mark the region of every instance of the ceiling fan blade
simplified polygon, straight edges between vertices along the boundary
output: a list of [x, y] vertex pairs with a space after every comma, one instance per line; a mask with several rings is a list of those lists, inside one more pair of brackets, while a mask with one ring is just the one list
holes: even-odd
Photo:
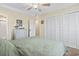
[[47, 4], [41, 4], [44, 6], [50, 6], [50, 3], [45, 3]]
[[32, 7], [30, 7], [26, 10], [28, 10], [32, 9]]

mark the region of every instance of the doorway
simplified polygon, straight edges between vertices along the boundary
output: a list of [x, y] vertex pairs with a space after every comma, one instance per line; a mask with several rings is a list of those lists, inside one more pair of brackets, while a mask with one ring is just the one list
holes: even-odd
[[36, 24], [34, 19], [30, 19], [29, 21], [28, 19], [28, 37], [32, 37], [36, 36]]
[[8, 39], [8, 22], [7, 18], [1, 15], [0, 16], [0, 39]]

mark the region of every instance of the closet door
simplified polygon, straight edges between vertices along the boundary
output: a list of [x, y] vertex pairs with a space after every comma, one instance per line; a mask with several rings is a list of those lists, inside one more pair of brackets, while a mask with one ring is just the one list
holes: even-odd
[[79, 48], [79, 12], [77, 12], [76, 15], [76, 43], [78, 50]]
[[54, 17], [50, 17], [46, 18], [46, 19], [44, 23], [44, 37], [47, 39], [54, 39], [55, 41], [55, 24]]
[[[62, 38], [65, 45], [67, 45], [67, 42], [69, 42], [69, 16], [71, 15], [63, 15], [62, 26]], [[69, 45], [69, 44], [68, 43], [68, 45]]]
[[59, 16], [55, 16], [55, 34], [56, 40], [59, 40], [59, 27], [60, 27], [59, 23], [60, 19], [59, 21]]
[[50, 19], [52, 20], [51, 23], [52, 24], [51, 27], [51, 32], [49, 33], [52, 33], [52, 40], [56, 40], [56, 32], [55, 21], [55, 16], [54, 16]]
[[62, 16], [55, 16], [55, 26], [54, 24], [55, 28], [55, 32], [54, 36], [55, 34], [55, 39], [58, 40], [62, 41], [62, 19], [63, 21]]
[[70, 46], [76, 48], [76, 13], [72, 13], [71, 15], [70, 13], [69, 25], [70, 23], [69, 28], [69, 40], [72, 46]]
[[63, 42], [63, 16], [59, 16], [59, 40]]
[[55, 30], [55, 34], [53, 35], [55, 35], [55, 39], [61, 41], [64, 39], [62, 38], [63, 36], [62, 37], [63, 33], [62, 35], [63, 30], [62, 26], [63, 27], [62, 23], [63, 25], [62, 21], [63, 23], [63, 16], [55, 16], [55, 26], [54, 24], [55, 28], [54, 26]]
[[75, 13], [71, 13], [73, 14], [68, 14], [64, 15], [63, 20], [63, 37], [65, 45], [71, 47], [76, 48], [76, 38], [75, 40], [76, 36], [76, 17]]
[[52, 24], [51, 20], [52, 22], [51, 18], [47, 18], [45, 19], [44, 28], [45, 26], [44, 31], [45, 31], [44, 34], [46, 39], [51, 39], [52, 37], [51, 38], [52, 32], [51, 33], [52, 28]]

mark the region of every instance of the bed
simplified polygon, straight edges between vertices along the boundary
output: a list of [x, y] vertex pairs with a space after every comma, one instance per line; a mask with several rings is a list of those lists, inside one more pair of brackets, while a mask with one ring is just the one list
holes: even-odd
[[58, 41], [54, 41], [50, 39], [49, 40], [44, 38], [33, 37], [29, 38], [16, 40], [6, 40], [0, 39], [0, 56], [63, 56], [66, 50], [64, 44], [62, 42]]

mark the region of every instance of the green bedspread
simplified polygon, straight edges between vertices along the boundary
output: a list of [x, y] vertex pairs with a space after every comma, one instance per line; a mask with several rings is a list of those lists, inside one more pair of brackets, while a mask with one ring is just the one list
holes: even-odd
[[7, 56], [15, 56], [13, 55], [18, 56], [62, 56], [65, 52], [65, 48], [62, 42], [58, 41], [48, 40], [49, 39], [37, 38], [36, 37], [32, 38], [22, 39], [17, 40], [19, 39], [15, 40], [9, 40], [11, 41], [5, 40], [0, 40], [0, 55]]
[[15, 46], [7, 40], [0, 39], [0, 56], [14, 56], [19, 55], [19, 54]]

